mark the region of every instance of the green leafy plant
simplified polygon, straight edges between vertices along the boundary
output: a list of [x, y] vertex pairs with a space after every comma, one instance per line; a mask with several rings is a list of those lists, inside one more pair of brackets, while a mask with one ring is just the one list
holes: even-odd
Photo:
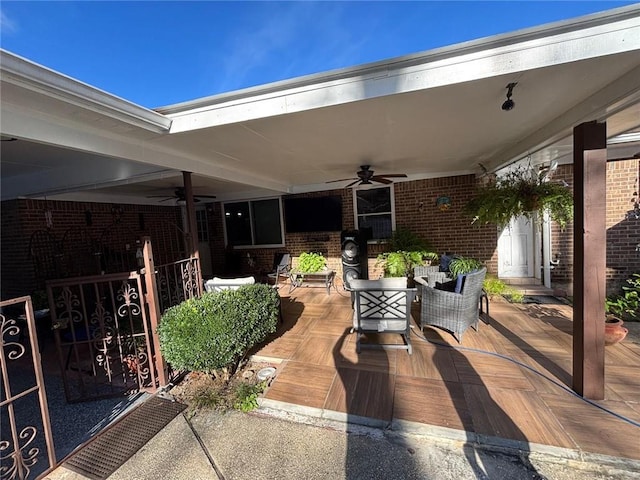
[[627, 279], [625, 283], [622, 287], [622, 295], [612, 295], [607, 297], [605, 303], [605, 311], [618, 317], [637, 318], [640, 313], [640, 274], [634, 273], [631, 278]]
[[382, 265], [385, 277], [401, 277], [410, 276], [413, 272], [414, 267], [419, 266], [424, 264], [426, 260], [433, 260], [438, 258], [437, 254], [431, 252], [421, 251], [396, 251], [382, 253], [377, 256], [377, 265]]
[[475, 195], [465, 206], [465, 212], [473, 217], [473, 221], [485, 224], [492, 223], [504, 228], [512, 219], [522, 215], [530, 219], [535, 211], [545, 210], [549, 213], [549, 217], [563, 228], [573, 219], [573, 194], [570, 188], [564, 184], [546, 181], [543, 176], [535, 175], [527, 168], [520, 167], [478, 188]]
[[483, 283], [483, 288], [487, 294], [490, 299], [496, 296], [503, 295], [507, 289], [507, 285], [503, 281], [492, 275], [487, 275]]
[[390, 240], [390, 250], [394, 252], [402, 251], [409, 252], [414, 251], [427, 252], [431, 250], [431, 248], [428, 242], [407, 228], [403, 227], [397, 227], [395, 231], [394, 231]]
[[449, 270], [452, 275], [456, 276], [461, 274], [465, 274], [483, 267], [482, 262], [478, 260], [473, 258], [460, 256], [455, 256], [449, 264]]
[[313, 252], [305, 252], [300, 254], [298, 261], [297, 271], [301, 273], [315, 273], [324, 270], [326, 266], [326, 259], [322, 254]]
[[250, 348], [262, 341], [271, 333], [275, 332], [279, 314], [279, 298], [277, 292], [266, 284], [244, 285], [238, 289], [205, 294], [201, 297], [188, 300], [166, 310], [162, 317], [158, 330], [162, 353], [170, 364], [176, 369], [214, 373], [216, 369], [230, 368], [234, 371]]
[[521, 292], [508, 285], [507, 285], [504, 292], [503, 291], [503, 296], [512, 303], [522, 303], [524, 300], [524, 294]]
[[263, 393], [266, 388], [266, 382], [262, 382], [255, 384], [243, 382], [237, 385], [235, 395], [234, 409], [244, 412], [248, 412], [258, 408], [258, 399], [260, 394]]

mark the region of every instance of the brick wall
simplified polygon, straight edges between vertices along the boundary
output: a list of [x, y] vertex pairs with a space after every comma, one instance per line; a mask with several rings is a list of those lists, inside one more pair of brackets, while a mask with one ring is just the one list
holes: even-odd
[[[615, 293], [623, 282], [633, 274], [640, 272], [640, 253], [637, 249], [640, 244], [640, 219], [634, 216], [634, 202], [638, 201], [640, 170], [640, 161], [636, 160], [612, 162], [607, 164], [607, 191], [606, 195], [607, 213], [606, 221], [607, 231], [607, 294]], [[552, 240], [552, 256], [560, 252], [560, 265], [552, 271], [552, 283], [571, 284], [573, 268], [573, 224], [569, 224], [564, 232], [556, 226], [553, 227]], [[553, 179], [563, 179], [573, 186], [573, 165], [566, 165], [558, 168]]]
[[[396, 183], [394, 187], [395, 197], [396, 226], [408, 228], [429, 242], [433, 251], [440, 253], [451, 252], [480, 259], [486, 263], [490, 272], [497, 272], [497, 229], [492, 226], [472, 226], [470, 218], [462, 213], [463, 207], [473, 190], [476, 180], [474, 175], [460, 176]], [[240, 273], [244, 274], [271, 271], [275, 252], [289, 251], [294, 259], [304, 251], [317, 251], [323, 253], [327, 259], [329, 267], [337, 271], [337, 279], [342, 277], [340, 232], [285, 233], [285, 247], [276, 249], [240, 249], [235, 252], [235, 262], [228, 259], [234, 257], [234, 252], [225, 251], [224, 246], [221, 204], [215, 203], [209, 219], [211, 231], [217, 233], [211, 242], [214, 270], [231, 275]], [[298, 197], [342, 195], [343, 230], [353, 229], [355, 222], [352, 189], [340, 189], [289, 196]], [[369, 278], [378, 278], [382, 273], [380, 267], [376, 265], [376, 256], [389, 248], [386, 244], [368, 246], [369, 268]], [[436, 198], [447, 195], [451, 201], [451, 207], [444, 212], [436, 207]], [[234, 273], [228, 266], [235, 263], [240, 270]], [[256, 262], [253, 267], [248, 263], [247, 254]]]
[[[78, 274], [99, 274], [101, 269], [99, 256], [95, 255], [98, 244], [106, 244], [113, 250], [125, 251], [128, 243], [130, 256], [135, 257], [135, 241], [143, 236], [151, 236], [154, 248], [154, 256], [157, 263], [176, 260], [175, 256], [184, 252], [182, 233], [175, 229], [180, 223], [180, 209], [174, 206], [118, 205], [120, 221], [115, 225], [114, 204], [22, 199], [2, 202], [0, 239], [1, 253], [1, 294], [3, 299], [29, 294], [45, 285], [43, 268], [34, 267], [30, 251], [30, 242], [36, 231], [43, 232], [42, 238], [49, 237], [56, 243], [51, 249], [56, 251], [55, 268], [73, 274], [76, 268]], [[47, 228], [45, 211], [51, 212], [51, 228]]]

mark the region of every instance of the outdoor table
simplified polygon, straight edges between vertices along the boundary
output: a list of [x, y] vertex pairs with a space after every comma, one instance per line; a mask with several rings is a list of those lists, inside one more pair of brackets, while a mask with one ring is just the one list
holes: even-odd
[[335, 276], [335, 270], [325, 270], [320, 272], [310, 273], [306, 273], [292, 272], [290, 275], [290, 285], [289, 294], [296, 288], [302, 286], [323, 286], [327, 289], [327, 294], [330, 295], [331, 289]]

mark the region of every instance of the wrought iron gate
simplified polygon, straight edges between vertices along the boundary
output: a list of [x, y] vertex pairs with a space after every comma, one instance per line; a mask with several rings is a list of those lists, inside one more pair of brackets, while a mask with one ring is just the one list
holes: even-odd
[[[2, 425], [0, 443], [0, 479], [18, 479], [33, 478], [40, 473], [55, 467], [56, 463], [37, 336], [35, 318], [30, 297], [21, 297], [14, 299], [0, 302], [0, 318], [2, 338], [0, 344], [0, 359], [2, 391], [0, 395], [0, 424]], [[31, 413], [39, 410], [39, 418]], [[48, 464], [40, 463], [46, 457]]]
[[151, 340], [148, 310], [145, 300], [142, 275], [136, 272], [125, 272], [105, 275], [56, 280], [47, 283], [47, 291], [50, 301], [51, 315], [66, 398], [70, 402], [81, 401], [136, 393], [141, 390], [154, 391], [157, 387], [157, 373], [153, 360], [155, 353]]
[[[68, 402], [74, 402], [114, 396], [134, 394], [142, 390], [152, 391], [168, 382], [165, 362], [161, 356], [159, 340], [156, 330], [162, 313], [166, 308], [203, 293], [198, 257], [192, 257], [166, 265], [154, 266], [150, 237], [144, 237], [142, 247], [143, 267], [140, 271], [47, 281], [47, 293], [65, 393]], [[150, 276], [143, 272], [154, 272]]]

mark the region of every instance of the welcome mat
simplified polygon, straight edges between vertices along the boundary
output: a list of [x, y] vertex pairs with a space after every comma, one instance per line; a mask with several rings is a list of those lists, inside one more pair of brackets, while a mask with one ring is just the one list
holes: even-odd
[[104, 480], [121, 466], [152, 438], [187, 407], [183, 404], [158, 397], [152, 397], [99, 434], [80, 450], [67, 459], [62, 466], [93, 480]]

